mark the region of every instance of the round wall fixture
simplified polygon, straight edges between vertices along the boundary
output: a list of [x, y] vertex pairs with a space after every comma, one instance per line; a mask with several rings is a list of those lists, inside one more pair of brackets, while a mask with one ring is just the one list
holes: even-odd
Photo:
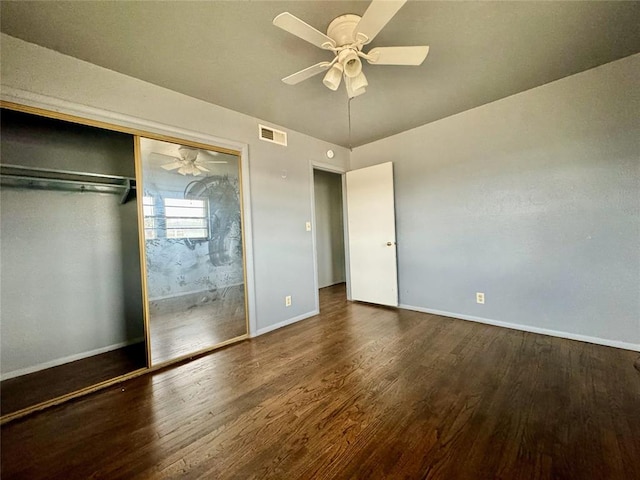
[[334, 158], [334, 151], [330, 149], [326, 152], [326, 156], [330, 159]]

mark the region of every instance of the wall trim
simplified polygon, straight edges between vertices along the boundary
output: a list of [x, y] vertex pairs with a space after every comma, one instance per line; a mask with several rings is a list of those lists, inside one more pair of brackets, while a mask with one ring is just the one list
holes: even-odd
[[600, 345], [635, 351], [640, 351], [640, 344], [631, 343], [589, 336], [567, 332], [500, 321], [485, 318], [419, 307], [404, 304], [400, 304], [398, 308], [448, 317], [462, 320], [469, 321], [522, 331], [546, 335]]
[[158, 297], [148, 298], [149, 302], [165, 300], [169, 299], [178, 298], [184, 296], [210, 293], [210, 292], [222, 289], [243, 286], [245, 282], [237, 283], [226, 285], [221, 286], [214, 288], [182, 292], [177, 293]]
[[196, 142], [209, 144], [240, 152], [246, 144], [221, 138], [202, 132], [194, 131], [126, 114], [119, 113], [40, 94], [8, 86], [2, 85], [0, 98], [5, 101], [36, 108], [81, 118], [145, 132], [179, 138]]
[[314, 309], [319, 312], [320, 308], [319, 297], [319, 270], [318, 266], [317, 235], [316, 209], [315, 198], [314, 162], [310, 160], [309, 165], [310, 206], [312, 233], [312, 243], [313, 265], [313, 278], [314, 300]]
[[2, 381], [54, 367], [78, 360], [105, 353], [137, 343], [141, 343], [145, 341], [144, 336], [127, 341], [121, 342], [92, 350], [75, 354], [45, 362], [3, 374], [0, 376], [0, 380]]
[[313, 160], [311, 162], [313, 169], [314, 169], [340, 174], [345, 174], [347, 171], [347, 169], [342, 167], [327, 163]]
[[317, 309], [310, 312], [305, 313], [300, 315], [266, 327], [258, 329], [255, 336], [258, 336], [272, 331], [292, 324], [296, 323], [300, 321], [317, 315], [321, 312]]

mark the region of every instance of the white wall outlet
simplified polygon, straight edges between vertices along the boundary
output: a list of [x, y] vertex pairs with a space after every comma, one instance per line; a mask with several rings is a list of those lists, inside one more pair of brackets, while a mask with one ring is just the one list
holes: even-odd
[[286, 296], [285, 299], [285, 305], [286, 307], [290, 307], [292, 303], [292, 297], [290, 296]]
[[305, 227], [307, 232], [311, 231], [311, 222], [306, 222]]
[[485, 297], [484, 293], [478, 292], [476, 294], [476, 302], [479, 304], [484, 304], [485, 302]]

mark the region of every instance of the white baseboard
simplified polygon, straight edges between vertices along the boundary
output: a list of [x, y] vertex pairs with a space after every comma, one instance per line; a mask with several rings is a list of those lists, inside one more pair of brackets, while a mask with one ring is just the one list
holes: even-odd
[[297, 322], [314, 316], [320, 314], [319, 310], [315, 310], [283, 321], [263, 328], [259, 328], [254, 336], [258, 336], [269, 332], [292, 324]]
[[5, 373], [0, 376], [1, 381], [32, 373], [61, 365], [111, 351], [137, 343], [143, 342], [145, 338], [141, 337], [132, 340], [110, 345], [89, 351], [71, 355], [35, 365], [10, 372]]
[[419, 307], [401, 304], [399, 308], [425, 313], [449, 317], [469, 321], [528, 332], [581, 341], [585, 342], [628, 350], [636, 351], [640, 351], [640, 344], [631, 343], [583, 335], [537, 327], [494, 320], [478, 317]]
[[148, 302], [165, 300], [169, 299], [178, 298], [184, 296], [209, 293], [213, 291], [228, 288], [242, 286], [245, 284], [242, 282], [228, 285], [221, 286], [211, 289], [199, 290], [183, 292], [176, 293], [168, 295], [151, 298], [150, 297]]

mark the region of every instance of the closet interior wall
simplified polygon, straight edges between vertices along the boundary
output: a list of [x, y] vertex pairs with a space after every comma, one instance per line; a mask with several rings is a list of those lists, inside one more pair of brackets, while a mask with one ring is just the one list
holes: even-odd
[[[10, 386], [20, 379], [34, 378], [46, 371], [57, 372], [62, 365], [77, 365], [76, 381], [87, 374], [82, 371], [85, 359], [128, 348], [128, 371], [146, 367], [137, 210], [134, 196], [125, 200], [119, 192], [104, 193], [76, 188], [65, 189], [52, 180], [50, 189], [38, 181], [30, 185], [28, 179], [17, 185], [7, 183], [3, 174], [0, 205], [1, 309], [0, 313], [2, 401], [2, 415], [29, 405], [12, 402]], [[8, 164], [26, 168], [25, 172], [43, 170], [66, 171], [134, 178], [134, 139], [131, 135], [3, 109], [1, 129], [1, 162], [4, 169]], [[36, 403], [54, 398], [108, 379], [99, 376], [85, 379], [86, 385], [71, 380], [67, 389], [62, 385], [41, 385], [27, 382], [29, 390], [15, 393]], [[129, 372], [110, 371], [107, 364], [104, 376], [113, 377]], [[37, 389], [42, 389], [42, 395], [35, 395]], [[66, 382], [58, 375], [55, 381]], [[63, 376], [70, 375], [68, 367]]]

